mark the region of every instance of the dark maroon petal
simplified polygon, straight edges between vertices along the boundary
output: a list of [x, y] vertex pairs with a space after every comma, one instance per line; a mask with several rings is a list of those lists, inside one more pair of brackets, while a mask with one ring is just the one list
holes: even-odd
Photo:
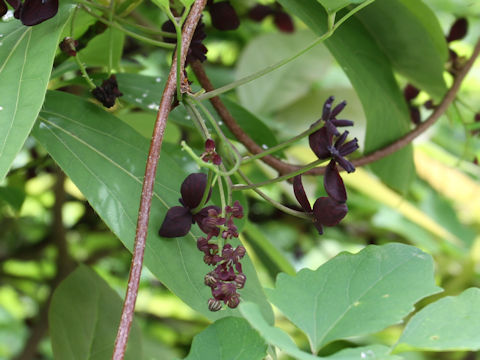
[[261, 21], [267, 16], [273, 13], [273, 11], [269, 6], [258, 4], [249, 10], [248, 15], [248, 17], [254, 21], [260, 22]]
[[313, 212], [314, 216], [318, 223], [327, 226], [334, 226], [338, 224], [346, 215], [348, 211], [348, 206], [344, 203], [339, 203], [329, 197], [320, 197], [315, 201], [313, 208]]
[[193, 173], [188, 176], [183, 182], [181, 186], [181, 193], [183, 204], [187, 207], [191, 209], [196, 208], [200, 203], [206, 188], [207, 182], [207, 175], [203, 173]]
[[20, 15], [20, 19], [24, 25], [29, 26], [36, 25], [51, 18], [57, 14], [58, 8], [58, 0], [25, 0], [21, 8]]
[[240, 24], [240, 21], [237, 14], [235, 10], [232, 6], [228, 1], [223, 1], [219, 2], [216, 2], [209, 7], [210, 16], [211, 14], [212, 25], [219, 30], [234, 30], [238, 28]]
[[420, 91], [419, 89], [408, 83], [404, 89], [404, 97], [407, 102], [417, 97]]
[[16, 10], [16, 9], [20, 7], [21, 3], [21, 1], [19, 0], [6, 0], [8, 4], [10, 4], [11, 7]]
[[328, 195], [335, 200], [342, 203], [347, 201], [347, 196], [345, 188], [344, 183], [339, 173], [334, 160], [333, 160], [327, 165], [324, 178], [324, 187]]
[[409, 107], [411, 121], [416, 125], [420, 124], [421, 120], [421, 117], [420, 112], [418, 107], [414, 106], [410, 106], [410, 109]]
[[192, 216], [188, 209], [184, 207], [180, 206], [175, 206], [168, 210], [159, 232], [160, 236], [168, 238], [181, 237], [186, 235], [190, 230], [192, 223]]
[[215, 150], [215, 144], [214, 140], [211, 139], [207, 139], [205, 143], [205, 151], [207, 152], [211, 152]]
[[358, 149], [359, 148], [358, 141], [355, 137], [354, 139], [344, 144], [342, 144], [338, 150], [340, 155], [342, 156], [346, 156], [352, 153]]
[[324, 234], [323, 233], [323, 228], [322, 224], [320, 224], [314, 217], [313, 219], [313, 223], [319, 234], [320, 235]]
[[346, 171], [349, 173], [351, 173], [355, 171], [355, 168], [353, 164], [349, 161], [341, 156], [335, 156], [334, 158], [337, 163]]
[[464, 38], [467, 33], [468, 29], [468, 23], [466, 18], [458, 18], [454, 23], [450, 29], [448, 36], [446, 38], [447, 42], [449, 42], [457, 40]]
[[342, 127], [353, 126], [354, 124], [354, 122], [350, 120], [342, 119], [332, 119], [330, 122], [337, 127]]
[[330, 116], [332, 104], [334, 100], [334, 96], [330, 96], [325, 102], [323, 108], [322, 114], [322, 118], [323, 120], [327, 120]]
[[4, 0], [0, 0], [0, 17], [2, 17], [7, 13], [8, 9], [7, 5], [2, 1]]
[[340, 134], [336, 126], [333, 122], [332, 120], [328, 120], [326, 121], [325, 122], [325, 126], [327, 130], [328, 134], [332, 135], [339, 136]]
[[304, 210], [304, 211], [309, 213], [312, 212], [312, 209], [304, 189], [301, 178], [301, 175], [298, 175], [294, 177], [293, 184], [294, 195], [301, 206]]
[[330, 118], [333, 119], [344, 109], [347, 104], [345, 100], [340, 103], [331, 111]]
[[310, 147], [315, 154], [316, 154], [319, 159], [328, 159], [331, 155], [329, 149], [332, 143], [333, 138], [333, 134], [329, 133], [326, 128], [327, 127], [323, 127], [317, 131], [313, 133], [309, 137], [309, 141]]
[[290, 33], [294, 32], [295, 29], [294, 26], [292, 19], [289, 14], [286, 13], [282, 11], [279, 11], [274, 13], [274, 23], [279, 30], [283, 32]]
[[[161, 29], [162, 31], [174, 34], [176, 33], [176, 30], [174, 25], [172, 21], [171, 20], [167, 20], [162, 26]], [[176, 45], [177, 40], [176, 38], [170, 37], [164, 37], [163, 40], [164, 41], [168, 43], [175, 43]]]

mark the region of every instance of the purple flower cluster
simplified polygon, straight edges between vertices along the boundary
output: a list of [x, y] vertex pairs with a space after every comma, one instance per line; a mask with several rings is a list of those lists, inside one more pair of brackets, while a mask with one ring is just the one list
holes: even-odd
[[[25, 0], [23, 3], [19, 0], [6, 0], [14, 10], [14, 17], [20, 20], [25, 26], [33, 26], [41, 23], [51, 18], [57, 14], [59, 4], [58, 0]], [[7, 12], [8, 8], [4, 1], [5, 0], [0, 0], [0, 17], [4, 16]]]
[[[179, 201], [181, 205], [169, 208], [159, 231], [159, 236], [170, 238], [185, 236], [190, 230], [192, 225], [196, 223], [206, 236], [197, 239], [197, 248], [204, 253], [203, 262], [208, 265], [215, 266], [215, 269], [205, 276], [205, 284], [211, 288], [212, 296], [208, 302], [208, 306], [211, 311], [218, 311], [223, 307], [222, 303], [233, 309], [238, 306], [240, 299], [237, 289], [243, 288], [246, 280], [240, 261], [245, 256], [245, 248], [240, 245], [234, 248], [228, 241], [239, 236], [238, 229], [233, 220], [243, 218], [243, 208], [239, 202], [235, 201], [232, 206], [226, 205], [222, 214], [222, 209], [214, 205], [205, 206], [199, 210], [207, 188], [208, 176], [202, 173], [189, 174], [183, 182], [180, 189], [181, 195]], [[221, 164], [221, 158], [215, 151], [215, 142], [209, 138], [205, 145], [205, 151], [202, 155], [203, 160], [217, 165]], [[205, 203], [209, 200], [212, 191], [208, 192]], [[226, 243], [221, 250], [218, 244]]]
[[349, 133], [345, 130], [341, 135], [337, 127], [353, 126], [353, 122], [349, 120], [337, 119], [337, 115], [346, 107], [346, 101], [342, 102], [332, 109], [334, 97], [330, 96], [324, 104], [322, 118], [318, 121], [324, 121], [324, 126], [310, 135], [309, 140], [310, 146], [313, 152], [317, 155], [319, 159], [331, 159], [326, 168], [324, 179], [324, 187], [328, 196], [318, 198], [315, 202], [312, 208], [305, 192], [300, 175], [297, 175], [294, 179], [293, 186], [295, 197], [305, 212], [311, 215], [315, 226], [321, 235], [323, 232], [323, 226], [335, 226], [346, 216], [348, 209], [346, 203], [347, 195], [343, 181], [338, 171], [337, 164], [350, 173], [356, 170], [353, 164], [344, 157], [358, 149], [358, 142], [356, 138], [350, 141], [345, 142]]
[[116, 98], [124, 95], [122, 94], [118, 88], [118, 84], [115, 75], [111, 75], [109, 78], [103, 81], [101, 86], [97, 86], [96, 88], [91, 91], [92, 95], [106, 107], [109, 108], [114, 106]]

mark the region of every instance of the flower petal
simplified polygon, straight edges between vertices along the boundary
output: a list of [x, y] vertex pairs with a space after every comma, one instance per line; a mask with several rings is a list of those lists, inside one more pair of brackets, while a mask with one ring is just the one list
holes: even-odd
[[183, 182], [181, 186], [181, 192], [183, 204], [188, 208], [193, 209], [197, 207], [200, 203], [206, 188], [207, 182], [207, 175], [203, 173], [193, 173], [188, 176]]
[[185, 236], [190, 230], [192, 223], [192, 215], [189, 210], [190, 209], [180, 206], [175, 206], [168, 210], [159, 232], [160, 236], [168, 238], [172, 238]]
[[330, 152], [328, 148], [331, 146], [333, 139], [333, 134], [329, 133], [326, 127], [323, 127], [317, 131], [309, 135], [309, 143], [310, 147], [315, 154], [320, 159], [326, 159], [331, 156]]
[[274, 13], [274, 23], [279, 30], [283, 32], [290, 33], [294, 32], [295, 29], [294, 26], [292, 19], [289, 14], [286, 13], [282, 11], [279, 11]]
[[57, 14], [59, 4], [57, 0], [26, 0], [21, 7], [20, 15], [20, 19], [24, 25], [29, 26], [36, 25], [51, 18]]
[[297, 200], [305, 212], [312, 212], [312, 209], [309, 201], [307, 197], [302, 183], [301, 176], [302, 175], [298, 175], [294, 177], [293, 184], [293, 188], [295, 196]]
[[221, 30], [234, 30], [238, 28], [240, 24], [240, 21], [237, 14], [235, 10], [232, 6], [228, 1], [220, 1], [210, 5], [209, 10], [211, 16], [212, 24], [216, 29]]
[[338, 224], [346, 215], [348, 211], [348, 206], [344, 203], [339, 203], [329, 197], [320, 197], [315, 201], [313, 208], [313, 214], [318, 223], [327, 226], [334, 226]]
[[325, 174], [324, 179], [324, 187], [328, 195], [332, 198], [338, 202], [343, 203], [347, 201], [347, 196], [343, 180], [339, 174], [335, 161], [331, 160], [329, 164], [327, 165]]

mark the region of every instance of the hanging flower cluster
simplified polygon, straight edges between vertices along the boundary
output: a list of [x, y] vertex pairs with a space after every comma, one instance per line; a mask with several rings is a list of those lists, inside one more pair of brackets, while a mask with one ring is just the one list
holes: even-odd
[[[208, 185], [208, 178], [206, 174], [200, 173], [192, 173], [183, 182], [180, 189], [181, 195], [179, 201], [181, 205], [172, 207], [168, 210], [159, 232], [160, 236], [170, 238], [185, 236], [190, 230], [192, 225], [196, 223], [205, 235], [197, 240], [197, 248], [204, 253], [203, 261], [208, 265], [215, 266], [215, 269], [205, 276], [205, 284], [211, 288], [212, 296], [208, 301], [208, 306], [211, 311], [218, 311], [223, 307], [222, 303], [233, 309], [238, 306], [240, 299], [237, 289], [243, 288], [246, 280], [240, 261], [245, 255], [245, 248], [240, 245], [234, 248], [228, 241], [239, 236], [238, 229], [233, 220], [243, 218], [243, 208], [239, 202], [235, 201], [232, 206], [226, 205], [223, 211], [220, 207], [213, 205], [205, 206], [201, 209], [197, 209], [201, 204]], [[205, 151], [201, 157], [204, 161], [217, 165], [221, 164], [221, 159], [215, 150], [214, 140], [208, 139], [205, 145]], [[210, 189], [204, 202], [208, 202], [211, 194]], [[221, 250], [219, 245], [225, 242]]]
[[[14, 10], [14, 17], [20, 20], [25, 26], [33, 26], [41, 23], [51, 18], [57, 14], [59, 4], [58, 0], [25, 0], [23, 3], [19, 0], [6, 0]], [[4, 1], [5, 0], [0, 0], [0, 17], [4, 16], [7, 12], [8, 8]]]
[[124, 95], [120, 92], [116, 78], [116, 76], [112, 74], [109, 78], [103, 81], [101, 86], [97, 86], [96, 88], [91, 91], [92, 95], [106, 107], [109, 108], [114, 106], [116, 98]]
[[349, 120], [337, 119], [337, 115], [346, 107], [346, 101], [342, 102], [332, 109], [334, 98], [333, 95], [327, 99], [324, 105], [321, 119], [319, 121], [325, 122], [323, 126], [309, 136], [309, 141], [312, 151], [317, 155], [319, 159], [331, 159], [326, 168], [324, 179], [324, 187], [328, 196], [318, 198], [315, 202], [312, 208], [305, 192], [300, 175], [297, 175], [294, 179], [293, 186], [295, 197], [305, 212], [311, 215], [315, 226], [321, 235], [323, 232], [323, 226], [335, 226], [346, 216], [348, 209], [346, 204], [347, 196], [344, 184], [337, 167], [337, 164], [349, 173], [355, 171], [355, 166], [344, 157], [358, 149], [358, 142], [356, 138], [345, 143], [349, 133], [345, 130], [341, 135], [337, 127], [353, 126], [353, 122]]

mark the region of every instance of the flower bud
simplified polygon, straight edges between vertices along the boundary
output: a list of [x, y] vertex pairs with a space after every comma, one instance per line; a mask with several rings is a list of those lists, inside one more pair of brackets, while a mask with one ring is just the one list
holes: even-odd
[[220, 301], [212, 298], [211, 297], [208, 301], [208, 307], [210, 311], [214, 312], [218, 311], [222, 309], [222, 305]]

